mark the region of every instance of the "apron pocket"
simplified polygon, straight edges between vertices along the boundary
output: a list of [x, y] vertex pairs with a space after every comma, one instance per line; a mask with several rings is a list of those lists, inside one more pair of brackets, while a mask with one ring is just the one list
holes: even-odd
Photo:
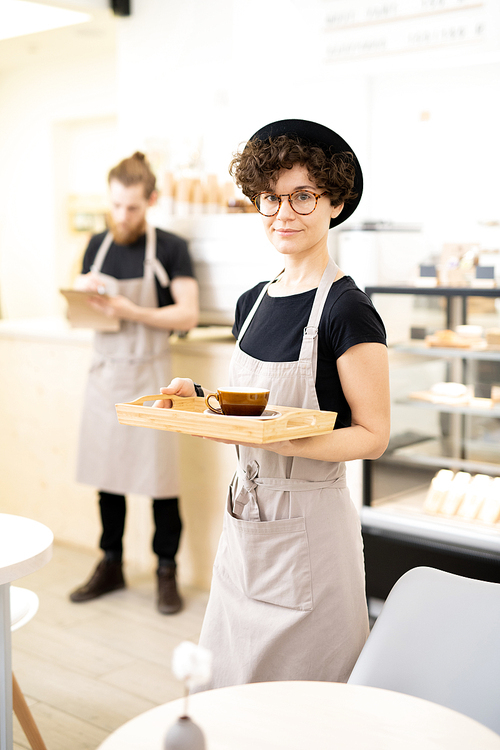
[[271, 521], [257, 522], [238, 519], [226, 511], [225, 528], [226, 544], [223, 548], [222, 558], [218, 560], [218, 568], [224, 570], [226, 574], [243, 592], [248, 598], [287, 608], [298, 610], [312, 610], [312, 588], [308, 541], [305, 523], [305, 519], [301, 517]]

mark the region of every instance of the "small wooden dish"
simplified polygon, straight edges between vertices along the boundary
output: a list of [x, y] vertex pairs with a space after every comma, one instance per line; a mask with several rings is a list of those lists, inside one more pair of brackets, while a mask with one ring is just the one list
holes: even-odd
[[[215, 438], [243, 443], [262, 444], [329, 433], [333, 430], [337, 414], [336, 412], [268, 405], [266, 412], [275, 411], [280, 413], [274, 418], [269, 418], [229, 416], [206, 413], [206, 406], [204, 397], [192, 397], [184, 398], [160, 394], [141, 396], [132, 402], [115, 404], [119, 422], [124, 425], [139, 426], [205, 437]], [[172, 400], [172, 408], [166, 409], [144, 406], [144, 403], [162, 400]]]

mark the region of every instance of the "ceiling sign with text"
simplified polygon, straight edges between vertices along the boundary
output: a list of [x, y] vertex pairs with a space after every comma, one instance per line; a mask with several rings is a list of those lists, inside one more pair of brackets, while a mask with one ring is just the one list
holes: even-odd
[[488, 13], [488, 0], [388, 0], [323, 0], [322, 7], [325, 62], [348, 61], [363, 58], [462, 46], [478, 45], [486, 39], [490, 24]]

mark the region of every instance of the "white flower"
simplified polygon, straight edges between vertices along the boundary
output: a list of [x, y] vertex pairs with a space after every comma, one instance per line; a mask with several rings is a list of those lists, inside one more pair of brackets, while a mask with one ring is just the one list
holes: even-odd
[[185, 682], [186, 686], [190, 689], [203, 685], [209, 682], [212, 672], [212, 652], [205, 648], [188, 641], [182, 641], [173, 653], [172, 662], [172, 670], [177, 679]]

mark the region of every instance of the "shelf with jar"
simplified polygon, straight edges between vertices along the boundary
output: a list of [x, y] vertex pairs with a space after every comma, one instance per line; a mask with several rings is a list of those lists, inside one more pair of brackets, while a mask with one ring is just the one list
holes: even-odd
[[241, 194], [237, 194], [233, 181], [222, 182], [216, 174], [191, 174], [182, 172], [176, 174], [167, 170], [159, 182], [159, 195], [156, 209], [163, 217], [174, 216], [182, 217], [195, 215], [212, 214], [245, 213], [256, 213], [256, 209], [250, 200]]
[[[392, 425], [389, 446], [382, 458], [363, 463], [363, 507], [361, 511], [367, 570], [368, 595], [384, 598], [399, 575], [416, 564], [429, 564], [466, 575], [500, 581], [500, 348], [498, 339], [500, 318], [500, 289], [368, 287], [366, 291], [378, 309], [382, 308], [391, 346], [389, 350], [391, 379]], [[406, 305], [394, 304], [398, 295], [406, 295]], [[445, 492], [445, 479], [450, 485]]]

